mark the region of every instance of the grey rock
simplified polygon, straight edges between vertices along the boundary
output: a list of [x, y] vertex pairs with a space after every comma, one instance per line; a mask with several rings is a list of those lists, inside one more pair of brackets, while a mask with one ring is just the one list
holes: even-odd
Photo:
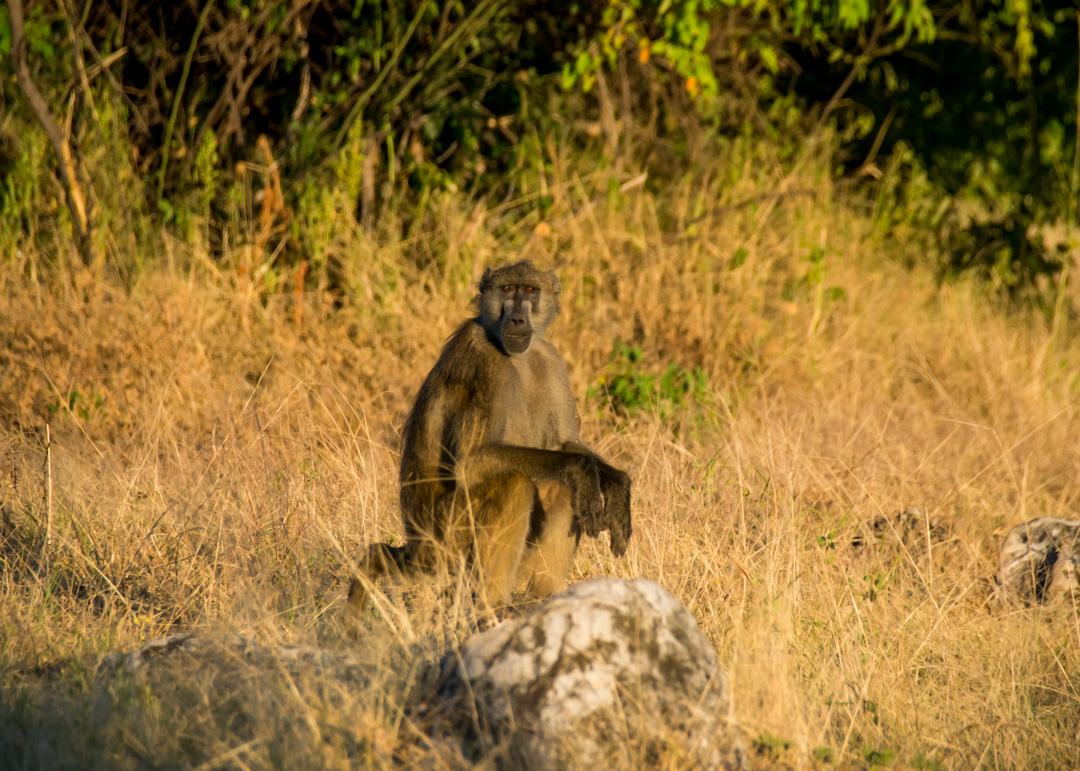
[[510, 620], [468, 639], [457, 656], [448, 656], [434, 722], [461, 739], [466, 756], [490, 755], [498, 767], [536, 769], [631, 766], [641, 759], [660, 755], [684, 758], [687, 768], [736, 769], [747, 767], [746, 755], [738, 729], [730, 722], [728, 684], [715, 652], [689, 612], [658, 584], [647, 580], [596, 579], [579, 584], [543, 604], [530, 615]]
[[312, 671], [343, 680], [363, 680], [362, 661], [350, 652], [324, 649], [308, 646], [284, 646], [262, 645], [244, 636], [232, 634], [221, 637], [206, 637], [191, 633], [179, 633], [151, 641], [132, 651], [105, 656], [97, 667], [100, 674], [113, 672], [146, 673], [156, 668], [213, 663], [218, 664], [242, 664], [260, 669], [283, 670], [287, 672]]
[[[362, 659], [363, 651], [338, 651], [306, 646], [281, 646], [239, 635], [204, 632], [176, 634], [147, 643], [134, 650], [106, 656], [99, 665], [93, 689], [102, 702], [110, 705], [104, 715], [116, 715], [134, 738], [132, 747], [152, 748], [157, 737], [162, 738], [162, 755], [151, 754], [169, 767], [221, 766], [221, 747], [248, 748], [225, 764], [245, 767], [320, 768], [322, 745], [315, 737], [332, 737], [336, 748], [360, 768], [390, 764], [384, 750], [362, 745], [362, 730], [352, 731], [350, 723], [364, 699], [370, 698], [372, 665]], [[129, 766], [146, 767], [152, 763], [132, 748]], [[161, 706], [129, 708], [130, 704]]]
[[1001, 547], [997, 582], [1000, 592], [1029, 604], [1044, 604], [1066, 597], [1080, 597], [1080, 520], [1049, 518], [1037, 518], [1016, 526], [1009, 533]]
[[884, 548], [888, 545], [896, 545], [908, 548], [925, 548], [928, 538], [931, 543], [939, 543], [948, 539], [950, 535], [948, 527], [937, 517], [927, 517], [916, 508], [907, 508], [890, 517], [883, 515], [876, 517], [863, 532], [856, 533], [851, 542], [853, 548], [860, 549], [869, 544]]

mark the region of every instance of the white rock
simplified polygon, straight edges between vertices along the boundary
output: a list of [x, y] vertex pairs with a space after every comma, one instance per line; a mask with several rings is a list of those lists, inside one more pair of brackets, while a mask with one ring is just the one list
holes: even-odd
[[1080, 520], [1037, 518], [1016, 526], [1009, 533], [1002, 545], [997, 576], [998, 588], [1006, 594], [1028, 603], [1043, 604], [1060, 598], [1080, 595]]
[[447, 657], [438, 713], [445, 727], [462, 739], [468, 756], [493, 751], [495, 763], [508, 768], [626, 767], [638, 759], [669, 751], [695, 768], [743, 768], [747, 761], [737, 729], [729, 723], [728, 685], [713, 649], [689, 612], [659, 585], [647, 580], [596, 579], [577, 585], [548, 601], [527, 617], [513, 619], [467, 640], [458, 657]]

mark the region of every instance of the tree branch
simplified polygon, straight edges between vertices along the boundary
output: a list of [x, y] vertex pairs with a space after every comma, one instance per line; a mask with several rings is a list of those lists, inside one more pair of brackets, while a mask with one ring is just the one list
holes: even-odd
[[840, 101], [862, 72], [869, 61], [884, 53], [875, 49], [884, 26], [883, 22], [885, 11], [883, 6], [879, 4], [875, 14], [874, 26], [868, 41], [864, 47], [862, 53], [856, 58], [852, 68], [844, 80], [825, 106], [811, 135], [816, 135], [834, 109], [839, 105]]
[[91, 239], [92, 224], [88, 215], [84, 196], [79, 183], [69, 144], [52, 114], [44, 98], [31, 77], [26, 60], [27, 46], [24, 27], [24, 9], [22, 0], [8, 0], [8, 4], [12, 35], [12, 61], [18, 83], [26, 99], [33, 116], [47, 136], [57, 157], [60, 176], [73, 222], [78, 248], [83, 261], [88, 265], [93, 262]]

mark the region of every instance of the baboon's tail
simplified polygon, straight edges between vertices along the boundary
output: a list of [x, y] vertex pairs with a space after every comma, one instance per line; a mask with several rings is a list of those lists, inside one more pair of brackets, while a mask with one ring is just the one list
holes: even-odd
[[[381, 543], [369, 545], [368, 551], [361, 565], [361, 573], [370, 581], [388, 573], [398, 577], [403, 571], [406, 564], [406, 546], [393, 546]], [[351, 582], [348, 597], [348, 604], [358, 611], [362, 611], [365, 607], [367, 602], [367, 592], [364, 581], [359, 577], [354, 577]]]

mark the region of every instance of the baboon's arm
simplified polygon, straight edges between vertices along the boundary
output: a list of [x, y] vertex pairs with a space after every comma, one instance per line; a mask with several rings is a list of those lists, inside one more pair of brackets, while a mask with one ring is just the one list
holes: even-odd
[[603, 496], [600, 474], [601, 461], [597, 458], [583, 454], [497, 443], [487, 443], [474, 450], [458, 464], [458, 481], [469, 488], [501, 476], [520, 475], [533, 482], [556, 481], [572, 490], [574, 515], [585, 525], [603, 520]]

